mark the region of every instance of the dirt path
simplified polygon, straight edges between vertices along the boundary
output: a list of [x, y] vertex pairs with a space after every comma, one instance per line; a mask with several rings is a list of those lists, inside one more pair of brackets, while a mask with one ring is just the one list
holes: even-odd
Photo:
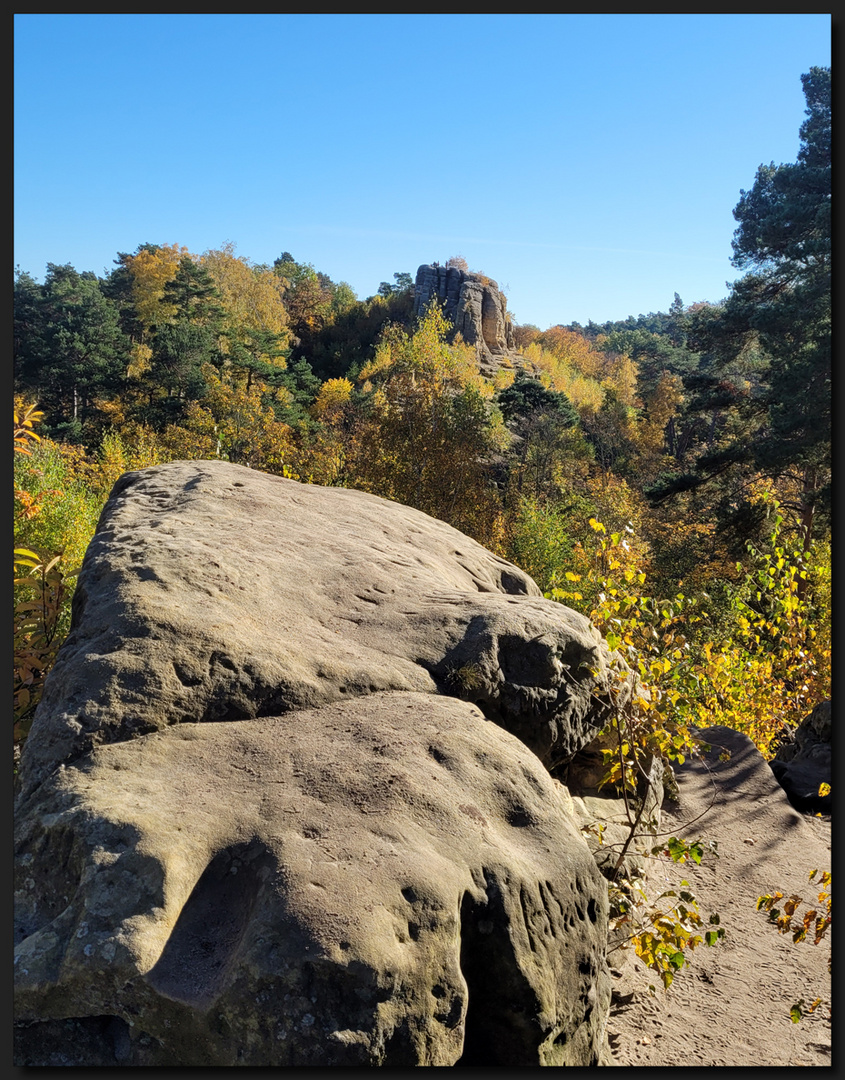
[[[715, 747], [705, 762], [687, 763], [678, 772], [679, 803], [664, 808], [664, 828], [689, 841], [700, 838], [717, 841], [719, 858], [705, 856], [700, 866], [666, 864], [651, 886], [655, 891], [686, 878], [704, 916], [718, 911], [727, 936], [713, 948], [699, 947], [667, 992], [637, 960], [609, 957], [614, 974], [614, 997], [608, 1031], [613, 1064], [627, 1066], [831, 1066], [831, 1024], [825, 1007], [794, 1025], [790, 1018], [790, 1005], [802, 998], [809, 1003], [819, 996], [830, 1001], [830, 979], [827, 969], [831, 934], [817, 947], [807, 941], [794, 945], [790, 935], [780, 935], [755, 908], [758, 896], [777, 890], [815, 900], [817, 892], [808, 882], [809, 870], [831, 868], [830, 821], [793, 810], [766, 764], [747, 739], [725, 729], [712, 729], [709, 737]], [[714, 731], [731, 752], [730, 762], [719, 762]], [[649, 984], [658, 985], [656, 993], [649, 992]]]

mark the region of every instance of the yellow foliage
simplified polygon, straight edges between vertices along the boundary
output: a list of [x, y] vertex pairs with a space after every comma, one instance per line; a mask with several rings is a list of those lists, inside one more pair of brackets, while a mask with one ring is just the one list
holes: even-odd
[[172, 460], [173, 456], [160, 441], [158, 436], [148, 426], [132, 423], [123, 425], [119, 430], [113, 428], [104, 434], [96, 462], [90, 471], [90, 485], [107, 498], [116, 480], [126, 472], [148, 467]]
[[14, 395], [14, 451], [20, 453], [30, 455], [30, 444], [40, 442], [40, 437], [34, 430], [33, 425], [43, 419], [43, 413], [33, 404], [27, 405], [20, 396]]
[[[270, 334], [279, 336], [282, 348], [289, 343], [289, 334], [287, 313], [283, 301], [285, 282], [271, 271], [252, 265], [248, 259], [236, 256], [234, 244], [226, 243], [218, 250], [207, 250], [198, 261], [208, 270], [219, 293], [225, 313], [224, 324], [227, 335], [249, 349], [255, 334]], [[283, 358], [260, 353], [256, 359], [273, 363], [282, 369], [286, 366]], [[223, 341], [223, 352], [228, 351], [228, 344]]]
[[638, 371], [636, 363], [628, 355], [622, 354], [606, 360], [607, 373], [601, 381], [602, 387], [610, 389], [615, 393], [619, 401], [628, 408], [633, 408], [637, 403], [637, 379]]
[[606, 358], [604, 353], [594, 348], [592, 344], [580, 334], [566, 329], [562, 326], [554, 326], [540, 334], [536, 341], [539, 346], [554, 357], [558, 362], [588, 378], [599, 381], [605, 373]]
[[635, 428], [634, 439], [637, 450], [637, 471], [643, 484], [655, 479], [660, 473], [672, 467], [674, 463], [667, 453], [665, 433], [668, 424], [678, 414], [683, 403], [683, 383], [679, 377], [664, 371], [653, 389], [646, 399]]
[[128, 256], [125, 261], [132, 277], [133, 297], [138, 318], [148, 333], [153, 326], [160, 324], [175, 315], [175, 307], [161, 303], [166, 285], [175, 278], [181, 258], [189, 254], [188, 249], [175, 244], [159, 246], [155, 251], [143, 249], [133, 256]]
[[483, 460], [495, 445], [494, 431], [485, 399], [474, 351], [464, 346], [451, 348], [444, 342], [448, 326], [438, 305], [432, 305], [412, 336], [393, 326], [385, 333], [372, 362], [365, 366], [359, 377], [367, 397], [347, 450], [349, 483], [415, 507], [452, 524], [485, 543], [503, 531], [496, 524], [500, 510], [495, 492], [488, 480]]
[[172, 460], [200, 460], [218, 457], [218, 442], [214, 428], [214, 420], [211, 414], [192, 403], [188, 409], [187, 426], [172, 424], [167, 425], [159, 437], [161, 445]]
[[830, 698], [829, 578], [825, 574], [830, 550], [812, 544], [807, 552], [787, 550], [781, 540], [782, 520], [773, 501], [774, 518], [768, 552], [751, 551], [752, 568], [732, 593], [731, 620], [722, 623], [718, 642], [698, 633], [699, 646], [690, 647], [689, 628], [707, 619], [698, 602], [682, 591], [663, 601], [647, 596], [643, 587], [646, 579], [629, 530], [609, 532], [594, 518], [590, 523], [596, 535], [593, 544], [575, 544], [574, 571], [578, 589], [552, 589], [552, 597], [583, 610], [605, 636], [611, 649], [619, 649], [648, 691], [648, 705], [637, 701], [629, 710], [626, 729], [665, 743], [665, 732], [679, 731], [685, 740], [690, 726], [724, 725], [747, 734], [765, 756], [771, 757], [776, 737], [795, 728], [817, 703]]
[[595, 412], [600, 408], [603, 401], [603, 393], [601, 385], [595, 378], [585, 375], [565, 357], [561, 357], [543, 347], [538, 340], [525, 348], [524, 355], [530, 365], [539, 376], [541, 383], [546, 387], [565, 394], [582, 416], [588, 412]]
[[127, 377], [134, 379], [138, 379], [150, 370], [153, 351], [149, 345], [137, 342], [130, 347], [130, 360], [127, 371]]
[[349, 404], [353, 390], [353, 385], [347, 378], [332, 378], [323, 383], [311, 410], [314, 417], [319, 420], [330, 421], [343, 412]]
[[[214, 456], [272, 473], [282, 473], [284, 465], [293, 454], [292, 430], [288, 425], [277, 420], [272, 406], [262, 401], [262, 395], [254, 390], [250, 392], [241, 386], [233, 386], [224, 381], [212, 365], [205, 364], [202, 372], [209, 391], [201, 402], [190, 402], [183, 428], [173, 426], [165, 430], [165, 439], [172, 450], [180, 445], [188, 458]], [[185, 445], [183, 431], [193, 436], [195, 446]]]

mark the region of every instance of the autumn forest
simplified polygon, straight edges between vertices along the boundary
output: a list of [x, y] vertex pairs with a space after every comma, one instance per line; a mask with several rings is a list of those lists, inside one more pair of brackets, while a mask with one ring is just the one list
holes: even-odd
[[[415, 308], [414, 266], [391, 273], [366, 300], [286, 250], [270, 265], [254, 263], [231, 244], [195, 253], [169, 240], [118, 253], [108, 275], [49, 263], [42, 283], [19, 267], [14, 284], [15, 418], [15, 733], [25, 739], [46, 676], [69, 626], [75, 576], [112, 486], [123, 472], [181, 458], [219, 458], [304, 483], [357, 488], [410, 505], [449, 523], [530, 573], [547, 596], [588, 614], [651, 689], [651, 713], [642, 737], [663, 747], [698, 722], [727, 724], [748, 733], [767, 756], [815, 705], [830, 695], [830, 71], [814, 67], [803, 79], [807, 108], [796, 162], [762, 166], [736, 206], [733, 262], [740, 274], [725, 300], [686, 302], [676, 293], [667, 309], [615, 322], [513, 327], [514, 348], [491, 374], [482, 374], [475, 346], [455, 337], [438, 304]], [[422, 262], [451, 253], [420, 253]], [[459, 254], [448, 262], [469, 270]]]

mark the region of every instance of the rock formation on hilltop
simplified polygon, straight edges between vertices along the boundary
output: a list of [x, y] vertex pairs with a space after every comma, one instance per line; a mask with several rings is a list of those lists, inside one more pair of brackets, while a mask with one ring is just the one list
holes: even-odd
[[476, 346], [481, 368], [495, 368], [515, 350], [511, 317], [507, 311], [505, 297], [499, 290], [496, 282], [482, 274], [434, 263], [420, 266], [416, 275], [414, 299], [414, 311], [417, 316], [427, 308], [433, 298], [439, 301], [446, 317], [453, 326], [453, 334], [460, 334], [465, 342]]
[[35, 1066], [596, 1065], [603, 1059], [611, 983], [606, 962], [607, 890], [553, 770], [567, 762], [605, 724], [608, 648], [586, 618], [542, 597], [532, 579], [446, 524], [406, 507], [360, 492], [303, 485], [222, 462], [177, 462], [125, 475], [116, 485], [86, 556], [74, 602], [73, 625], [48, 682], [22, 757], [16, 828], [16, 1063]]

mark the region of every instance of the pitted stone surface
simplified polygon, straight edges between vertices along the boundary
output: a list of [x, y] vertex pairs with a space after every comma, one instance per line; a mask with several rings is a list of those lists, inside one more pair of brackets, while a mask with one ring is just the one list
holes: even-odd
[[178, 723], [250, 719], [387, 690], [445, 693], [475, 702], [490, 717], [524, 741], [550, 769], [569, 758], [605, 724], [608, 651], [596, 629], [581, 615], [544, 597], [526, 574], [449, 526], [413, 509], [358, 491], [305, 485], [216, 460], [167, 464], [125, 475], [116, 485], [85, 558], [75, 598], [73, 626], [47, 682], [21, 764], [22, 789], [30, 790], [58, 766], [102, 743], [124, 740]]
[[100, 748], [52, 774], [21, 806], [17, 824], [16, 995], [19, 1065], [331, 1065], [595, 1065], [601, 1052], [611, 989], [604, 957], [607, 930], [606, 887], [549, 774], [530, 750], [467, 703], [428, 694], [391, 692], [250, 721], [180, 725]]

